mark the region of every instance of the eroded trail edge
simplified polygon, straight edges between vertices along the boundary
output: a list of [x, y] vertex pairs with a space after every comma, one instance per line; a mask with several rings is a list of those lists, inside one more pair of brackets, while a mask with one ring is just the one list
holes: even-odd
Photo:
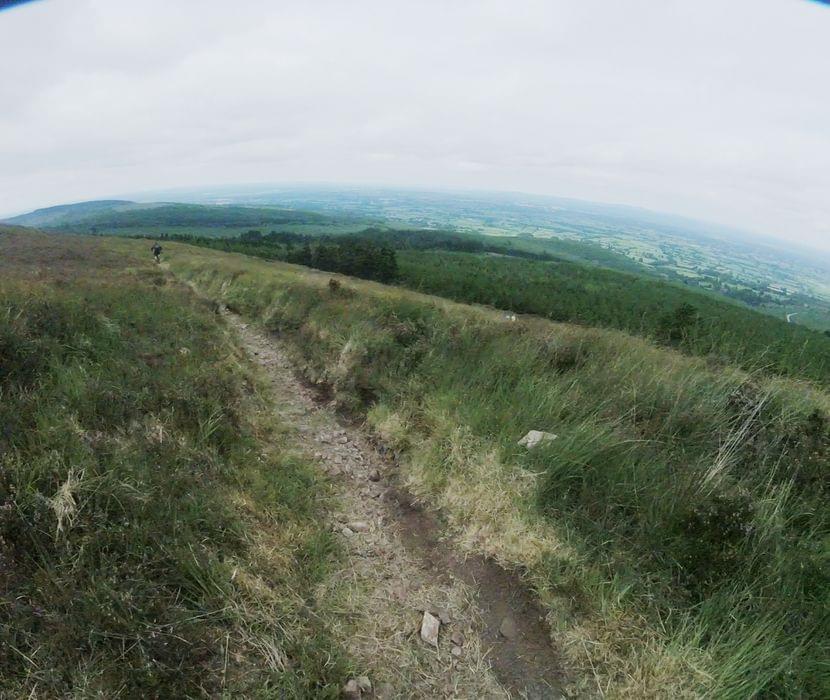
[[[442, 530], [438, 517], [416, 503], [398, 482], [394, 465], [378, 453], [359, 427], [340, 421], [335, 411], [300, 379], [277, 338], [268, 335], [231, 313], [224, 314], [252, 359], [265, 370], [282, 419], [295, 431], [295, 447], [312, 456], [330, 478], [332, 526], [347, 552], [344, 567], [321, 594], [335, 597], [340, 615], [335, 630], [354, 658], [372, 672], [371, 688], [356, 689], [354, 697], [486, 697], [561, 698], [563, 678], [561, 657], [552, 645], [542, 609], [516, 576], [483, 557], [459, 555], [441, 536]], [[419, 636], [421, 623], [425, 610], [441, 621], [437, 646], [430, 645]]]

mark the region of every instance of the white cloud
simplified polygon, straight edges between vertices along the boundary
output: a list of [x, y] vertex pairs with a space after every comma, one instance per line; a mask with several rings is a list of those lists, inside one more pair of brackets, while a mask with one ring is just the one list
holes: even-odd
[[336, 181], [517, 190], [632, 204], [712, 220], [830, 247], [830, 61], [825, 60], [830, 8], [801, 0], [665, 1], [550, 0], [304, 1], [209, 1], [45, 0], [0, 13], [0, 37], [6, 68], [0, 76], [0, 212], [145, 189], [233, 182]]

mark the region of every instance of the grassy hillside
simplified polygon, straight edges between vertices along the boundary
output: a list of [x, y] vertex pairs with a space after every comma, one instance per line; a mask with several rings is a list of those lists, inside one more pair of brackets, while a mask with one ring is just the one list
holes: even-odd
[[258, 388], [259, 379], [247, 368], [210, 306], [128, 253], [115, 254], [90, 239], [45, 236], [0, 228], [0, 697], [337, 697], [350, 668], [346, 656], [325, 632], [325, 611], [312, 593], [338, 556], [331, 534], [324, 528], [319, 497], [326, 489], [307, 463], [286, 447], [286, 437]]
[[[584, 691], [618, 697], [827, 697], [830, 693], [830, 655], [827, 475], [830, 464], [830, 397], [807, 384], [757, 375], [683, 355], [624, 334], [531, 318], [509, 323], [498, 313], [352, 279], [330, 288], [329, 276], [287, 265], [170, 244], [170, 269], [286, 339], [310, 379], [329, 384], [343, 407], [366, 416], [370, 427], [399, 455], [402, 479], [426, 501], [441, 508], [458, 543], [522, 570], [550, 610], [550, 621], [574, 665], [590, 679]], [[553, 431], [559, 438], [532, 452], [516, 446], [529, 428]], [[144, 242], [112, 241], [113, 250], [142, 250]]]
[[[486, 304], [510, 311], [536, 315], [555, 320], [623, 330], [716, 362], [738, 364], [750, 372], [770, 373], [809, 379], [827, 385], [830, 381], [830, 336], [756, 311], [715, 294], [642, 275], [625, 273], [569, 260], [535, 242], [433, 231], [401, 231], [375, 228], [350, 236], [329, 239], [295, 234], [245, 234], [237, 239], [194, 239], [198, 245], [292, 262], [380, 281], [393, 280], [411, 289], [437, 294], [461, 302]], [[373, 265], [365, 243], [378, 247], [376, 256], [384, 265]], [[391, 250], [398, 251], [393, 262]]]
[[[287, 188], [242, 187], [171, 193], [167, 196], [195, 203], [183, 205], [110, 201], [88, 202], [39, 210], [12, 220], [16, 224], [117, 235], [233, 237], [251, 230], [297, 234], [355, 234], [370, 226], [426, 237], [450, 231], [457, 237], [512, 249], [662, 279], [731, 299], [783, 320], [793, 311], [792, 323], [823, 331], [828, 330], [828, 255], [707, 224], [631, 208], [516, 194], [453, 193]], [[153, 211], [167, 206], [165, 213]]]
[[402, 283], [411, 288], [445, 296], [459, 301], [483, 303], [523, 313], [532, 313], [555, 320], [615, 328], [673, 345], [686, 352], [740, 365], [750, 371], [770, 372], [818, 381], [826, 384], [830, 382], [830, 336], [777, 319], [706, 293], [647, 277], [588, 267], [563, 261], [552, 263], [433, 252], [413, 252], [400, 255], [398, 260]]

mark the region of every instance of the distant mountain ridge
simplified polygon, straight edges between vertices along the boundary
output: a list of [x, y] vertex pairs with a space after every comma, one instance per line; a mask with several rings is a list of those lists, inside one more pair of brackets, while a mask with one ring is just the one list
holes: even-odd
[[174, 228], [185, 226], [219, 227], [317, 224], [324, 225], [333, 221], [326, 213], [303, 211], [288, 207], [273, 205], [260, 206], [225, 204], [198, 204], [167, 202], [137, 202], [129, 200], [96, 200], [92, 201], [43, 208], [1, 221], [8, 224], [49, 229], [61, 229], [79, 232], [101, 232], [111, 229], [121, 229], [139, 226], [158, 226]]
[[83, 202], [59, 205], [38, 209], [27, 213], [2, 220], [2, 223], [25, 226], [40, 227], [56, 226], [88, 216], [137, 204], [129, 200], [93, 200]]

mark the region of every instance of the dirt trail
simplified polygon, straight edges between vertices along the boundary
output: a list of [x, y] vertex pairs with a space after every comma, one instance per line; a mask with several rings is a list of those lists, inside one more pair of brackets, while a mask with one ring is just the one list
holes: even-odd
[[[335, 412], [298, 378], [279, 342], [227, 312], [226, 318], [236, 329], [247, 352], [267, 373], [283, 421], [295, 431], [296, 446], [314, 458], [331, 478], [333, 489], [329, 509], [333, 514], [332, 526], [342, 539], [347, 553], [344, 567], [318, 595], [337, 601], [338, 620], [333, 631], [357, 660], [371, 671], [373, 693], [363, 697], [486, 698], [561, 698], [562, 669], [543, 620], [543, 612], [515, 576], [481, 557], [460, 557], [442, 540], [438, 518], [416, 505], [396, 483], [394, 465], [381, 456], [357, 427], [340, 422]], [[420, 623], [425, 609], [441, 620], [438, 647], [431, 647], [419, 637]]]

